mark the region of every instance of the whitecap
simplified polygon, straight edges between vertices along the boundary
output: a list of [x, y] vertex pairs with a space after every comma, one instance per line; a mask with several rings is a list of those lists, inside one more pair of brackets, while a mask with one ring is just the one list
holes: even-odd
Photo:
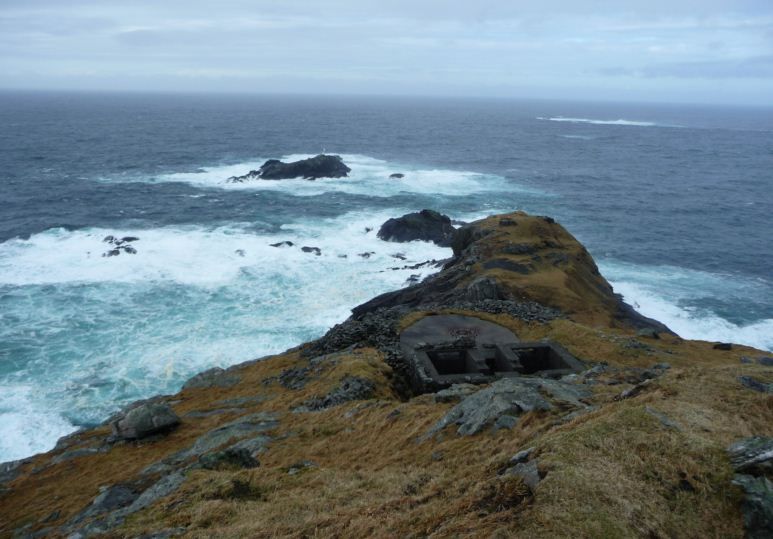
[[50, 449], [57, 440], [75, 430], [75, 426], [62, 416], [61, 411], [53, 409], [45, 403], [44, 388], [34, 388], [29, 384], [4, 383], [0, 385], [0, 462], [20, 459]]
[[[357, 154], [342, 154], [343, 161], [352, 169], [347, 178], [323, 178], [311, 181], [300, 178], [281, 180], [256, 180], [241, 182], [228, 182], [230, 177], [243, 175], [259, 168], [266, 159], [260, 159], [233, 164], [201, 167], [194, 172], [177, 172], [151, 177], [147, 176], [135, 177], [132, 181], [157, 183], [162, 182], [183, 182], [197, 187], [230, 190], [271, 191], [286, 193], [295, 196], [316, 196], [332, 192], [379, 197], [390, 197], [405, 193], [428, 195], [461, 195], [499, 190], [506, 187], [511, 191], [519, 188], [508, 184], [501, 176], [465, 171], [431, 168], [391, 162]], [[309, 157], [313, 154], [294, 154], [280, 157], [283, 161], [295, 161]], [[103, 178], [102, 181], [127, 181], [126, 177], [116, 178]], [[403, 178], [389, 178], [394, 173], [404, 174]]]
[[632, 126], [647, 127], [659, 126], [664, 127], [680, 127], [673, 125], [661, 125], [654, 122], [646, 121], [637, 121], [622, 119], [610, 120], [606, 120], [582, 118], [566, 117], [559, 116], [557, 117], [537, 117], [538, 120], [558, 122], [579, 123], [598, 125]]
[[734, 342], [773, 352], [773, 319], [763, 319], [744, 324], [735, 323], [722, 317], [707, 307], [694, 307], [705, 298], [742, 304], [770, 296], [770, 284], [762, 281], [736, 276], [715, 274], [707, 272], [671, 266], [646, 266], [606, 260], [598, 262], [600, 269], [613, 286], [616, 292], [621, 293], [626, 301], [644, 315], [662, 322], [682, 337], [688, 339]]
[[[404, 286], [411, 275], [421, 279], [438, 270], [434, 267], [404, 268], [427, 260], [448, 258], [452, 251], [426, 242], [392, 243], [379, 240], [375, 233], [384, 221], [411, 208], [354, 213], [330, 219], [303, 219], [285, 225], [275, 234], [252, 234], [246, 225], [111, 230], [94, 228], [72, 231], [57, 229], [0, 243], [0, 339], [5, 349], [0, 356], [13, 357], [19, 368], [0, 377], [0, 440], [0, 461], [50, 449], [59, 437], [74, 429], [75, 424], [98, 423], [123, 404], [155, 394], [176, 392], [187, 377], [213, 366], [225, 366], [279, 352], [321, 336], [329, 328], [347, 318], [352, 307], [385, 292]], [[100, 255], [110, 246], [101, 240], [107, 235], [140, 237], [133, 243], [138, 253], [106, 257]], [[301, 251], [302, 246], [319, 247], [321, 256]], [[295, 246], [280, 249], [269, 244], [290, 240]], [[18, 389], [15, 380], [24, 380], [25, 389]]]

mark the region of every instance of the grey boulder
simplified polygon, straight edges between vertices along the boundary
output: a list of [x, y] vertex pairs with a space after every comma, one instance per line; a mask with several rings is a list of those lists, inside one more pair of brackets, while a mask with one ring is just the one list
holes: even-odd
[[112, 423], [113, 435], [118, 438], [127, 440], [140, 439], [153, 435], [170, 431], [180, 423], [180, 419], [168, 404], [162, 403], [145, 403], [129, 410]]
[[489, 386], [466, 397], [434, 425], [422, 439], [426, 439], [451, 425], [457, 425], [457, 435], [473, 435], [482, 431], [503, 416], [516, 417], [521, 414], [535, 410], [550, 410], [554, 408], [554, 403], [559, 403], [563, 406], [578, 408], [586, 407], [581, 399], [587, 397], [587, 390], [581, 386], [568, 384], [548, 379], [514, 377], [497, 380]]

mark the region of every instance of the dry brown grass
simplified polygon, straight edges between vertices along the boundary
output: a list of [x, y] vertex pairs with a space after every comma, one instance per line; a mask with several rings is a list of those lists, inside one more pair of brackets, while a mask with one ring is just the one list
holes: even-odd
[[[509, 243], [554, 241], [546, 251], [569, 252], [574, 263], [564, 269], [540, 267], [536, 275], [497, 275], [512, 291], [571, 311], [573, 320], [556, 320], [548, 324], [527, 323], [502, 315], [447, 311], [481, 317], [512, 329], [522, 340], [554, 339], [586, 362], [604, 362], [621, 369], [644, 368], [667, 361], [672, 367], [634, 399], [614, 400], [627, 385], [594, 385], [592, 401], [598, 409], [562, 424], [558, 412], [525, 414], [514, 429], [459, 438], [451, 428], [433, 440], [417, 441], [453, 404], [437, 404], [427, 394], [403, 403], [390, 387], [391, 372], [378, 351], [364, 348], [330, 357], [308, 385], [299, 391], [262, 383], [289, 368], [309, 365], [296, 350], [239, 368], [241, 380], [235, 387], [188, 390], [173, 397], [177, 414], [223, 408], [222, 400], [259, 395], [266, 399], [246, 406], [243, 412], [186, 420], [176, 431], [154, 442], [118, 445], [109, 452], [46, 467], [54, 454], [38, 456], [0, 499], [0, 537], [28, 522], [42, 528], [41, 519], [58, 509], [60, 517], [47, 525], [60, 525], [88, 504], [101, 486], [129, 480], [146, 466], [188, 446], [203, 433], [242, 413], [273, 411], [281, 417], [274, 441], [255, 470], [191, 471], [181, 490], [129, 519], [112, 537], [133, 537], [153, 530], [182, 526], [191, 538], [333, 537], [742, 537], [738, 492], [730, 484], [732, 472], [723, 449], [732, 441], [751, 435], [773, 435], [773, 397], [741, 387], [737, 377], [742, 373], [773, 382], [771, 369], [740, 362], [740, 356], [760, 353], [737, 345], [730, 351], [713, 350], [711, 344], [665, 336], [661, 340], [637, 339], [632, 330], [615, 326], [607, 299], [583, 248], [563, 229], [539, 219], [517, 215], [518, 227], [498, 227], [498, 220], [485, 221], [496, 232], [483, 244], [485, 258]], [[326, 394], [348, 374], [373, 379], [378, 389], [374, 398], [317, 412], [295, 413], [290, 411], [311, 396]], [[544, 477], [533, 493], [517, 478], [499, 475], [514, 452], [533, 445]], [[81, 435], [82, 443], [94, 443], [108, 433], [106, 427]], [[316, 465], [292, 476], [287, 468], [304, 459]], [[664, 426], [647, 408], [669, 417], [679, 428]], [[404, 328], [429, 313], [414, 312], [400, 323]]]

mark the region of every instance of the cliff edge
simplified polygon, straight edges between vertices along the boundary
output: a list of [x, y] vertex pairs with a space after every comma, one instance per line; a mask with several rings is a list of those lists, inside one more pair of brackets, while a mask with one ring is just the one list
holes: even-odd
[[179, 393], [136, 403], [101, 426], [63, 438], [51, 452], [0, 466], [0, 536], [5, 537], [637, 537], [765, 537], [770, 524], [773, 452], [773, 362], [767, 353], [740, 345], [684, 340], [624, 304], [599, 272], [588, 251], [553, 219], [516, 213], [483, 219], [454, 233], [454, 256], [441, 271], [418, 284], [378, 297], [354, 309], [351, 317], [318, 340], [277, 355], [196, 375]]

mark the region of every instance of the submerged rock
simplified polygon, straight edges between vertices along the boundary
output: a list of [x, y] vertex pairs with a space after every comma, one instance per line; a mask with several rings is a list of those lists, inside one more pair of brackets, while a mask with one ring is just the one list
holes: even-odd
[[113, 435], [120, 439], [141, 439], [152, 435], [166, 432], [177, 426], [180, 422], [179, 418], [169, 405], [164, 403], [144, 403], [128, 411], [112, 423]]
[[140, 239], [137, 237], [130, 236], [119, 238], [109, 235], [102, 239], [104, 243], [108, 243], [114, 247], [102, 254], [102, 257], [111, 257], [120, 255], [122, 252], [128, 254], [137, 254], [137, 249], [129, 244]]
[[305, 246], [301, 248], [302, 251], [306, 253], [312, 253], [316, 255], [317, 256], [321, 256], [321, 249], [317, 247], [315, 247]]
[[240, 183], [246, 181], [259, 179], [264, 180], [275, 180], [301, 178], [312, 180], [320, 178], [336, 178], [347, 177], [351, 169], [345, 164], [340, 156], [320, 154], [314, 157], [293, 162], [287, 163], [274, 159], [266, 161], [258, 170], [253, 170], [244, 175], [231, 177], [228, 181], [234, 183]]
[[434, 242], [438, 245], [447, 247], [451, 245], [455, 230], [449, 217], [432, 210], [425, 209], [415, 213], [410, 213], [398, 218], [389, 219], [381, 227], [377, 235], [382, 240], [393, 242], [406, 242], [418, 240]]
[[394, 174], [390, 174], [389, 178], [392, 179], [401, 179], [405, 177], [406, 176], [402, 173], [392, 173]]

